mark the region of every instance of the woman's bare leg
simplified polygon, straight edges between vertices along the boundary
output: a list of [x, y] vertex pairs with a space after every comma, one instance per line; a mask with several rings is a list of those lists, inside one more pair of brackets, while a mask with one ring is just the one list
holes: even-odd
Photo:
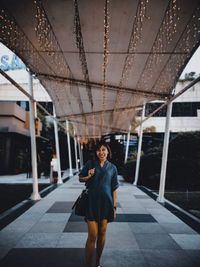
[[93, 254], [96, 240], [97, 239], [98, 231], [98, 223], [95, 221], [87, 221], [88, 227], [88, 237], [85, 248], [85, 255], [86, 263], [86, 267], [91, 267], [92, 259]]
[[107, 223], [107, 219], [105, 219], [100, 222], [102, 223], [98, 225], [98, 234], [97, 245], [96, 252], [95, 267], [97, 267], [100, 263], [100, 257], [101, 257], [105, 242], [106, 235]]

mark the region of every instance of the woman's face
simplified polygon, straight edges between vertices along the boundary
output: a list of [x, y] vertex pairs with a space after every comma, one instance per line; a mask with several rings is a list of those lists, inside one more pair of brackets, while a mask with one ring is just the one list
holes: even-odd
[[102, 161], [103, 161], [107, 159], [108, 151], [106, 147], [102, 145], [96, 152], [97, 156], [101, 162]]

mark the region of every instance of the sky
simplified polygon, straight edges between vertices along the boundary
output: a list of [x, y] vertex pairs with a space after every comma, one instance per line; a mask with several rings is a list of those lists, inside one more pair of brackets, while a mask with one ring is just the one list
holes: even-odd
[[183, 78], [184, 78], [185, 73], [196, 72], [198, 74], [200, 74], [200, 45], [190, 60], [183, 71], [180, 77]]

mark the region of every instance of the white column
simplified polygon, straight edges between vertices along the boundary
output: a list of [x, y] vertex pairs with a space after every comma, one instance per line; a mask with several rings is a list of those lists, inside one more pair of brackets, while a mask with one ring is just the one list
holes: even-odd
[[[139, 138], [138, 149], [137, 158], [136, 165], [135, 176], [134, 185], [136, 186], [138, 182], [139, 172], [140, 164], [141, 150], [142, 146], [143, 130], [143, 125], [141, 122], [139, 132]], [[141, 118], [141, 121], [143, 121], [145, 113], [145, 103], [143, 106]]]
[[[57, 123], [55, 119], [54, 121], [54, 131], [55, 135], [56, 151], [57, 164], [58, 172], [58, 182], [56, 183], [61, 184], [63, 183], [61, 176], [61, 172], [60, 157], [59, 145], [58, 130]], [[53, 106], [53, 114], [54, 118], [56, 118], [56, 114], [54, 104]]]
[[75, 157], [76, 167], [76, 171], [79, 171], [78, 161], [77, 152], [77, 144], [76, 137], [75, 128], [74, 131], [74, 143]]
[[79, 156], [80, 164], [80, 168], [82, 168], [83, 167], [82, 158], [81, 148], [79, 138], [78, 139], [78, 144]]
[[[29, 107], [30, 111], [29, 112], [30, 124], [30, 128], [31, 146], [31, 150], [32, 168], [33, 186], [33, 192], [30, 197], [31, 200], [40, 200], [41, 198], [39, 194], [38, 188], [38, 184], [37, 165], [37, 154], [36, 145], [35, 126], [35, 116], [34, 105], [34, 101], [30, 100], [29, 101]], [[30, 72], [28, 72], [28, 83], [29, 93], [33, 98], [33, 87], [32, 76]]]
[[68, 150], [69, 165], [69, 176], [73, 176], [72, 167], [71, 152], [70, 138], [69, 131], [69, 123], [67, 119], [66, 121], [67, 136]]
[[164, 201], [165, 186], [166, 176], [166, 171], [167, 163], [168, 151], [169, 139], [170, 121], [172, 109], [172, 102], [170, 101], [167, 106], [167, 114], [165, 128], [164, 142], [163, 146], [162, 161], [160, 177], [159, 195], [157, 199], [158, 202], [163, 203]]
[[128, 162], [127, 161], [128, 156], [129, 144], [130, 136], [131, 126], [130, 124], [129, 129], [127, 136], [126, 150], [125, 155], [124, 163]]
[[84, 164], [83, 157], [83, 144], [80, 144], [81, 152], [81, 162], [82, 168]]

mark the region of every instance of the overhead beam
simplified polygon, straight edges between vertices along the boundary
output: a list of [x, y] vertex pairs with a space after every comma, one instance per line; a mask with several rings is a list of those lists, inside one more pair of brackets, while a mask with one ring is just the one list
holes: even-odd
[[[152, 55], [150, 54], [156, 55], [154, 54], [163, 55], [181, 55], [188, 54], [188, 52], [156, 52], [147, 52], [143, 51], [139, 52], [135, 52], [119, 51], [109, 51], [109, 55], [127, 55], [131, 54], [138, 55]], [[65, 50], [60, 51], [52, 50], [37, 50], [41, 53], [56, 53], [76, 54], [79, 54], [79, 51]], [[103, 52], [99, 51], [85, 51], [85, 54], [90, 54], [103, 55]], [[25, 52], [29, 52], [31, 51], [26, 49], [22, 49], [18, 51], [23, 53]]]
[[[128, 131], [128, 129], [114, 128], [112, 128], [112, 130], [117, 131], [124, 133], [127, 133]], [[82, 124], [86, 124], [82, 121], [78, 121], [71, 119], [69, 119], [70, 122], [75, 123]], [[95, 124], [95, 126], [100, 127], [102, 127], [102, 125], [100, 124]], [[103, 125], [103, 129], [104, 128], [108, 128], [110, 126]], [[93, 126], [93, 123], [88, 123], [87, 121], [87, 125], [89, 125]]]
[[[80, 113], [71, 115], [63, 116], [59, 117], [59, 121], [62, 121], [63, 120], [72, 118], [77, 117], [84, 115], [84, 116], [97, 115], [104, 113], [102, 112], [107, 113], [109, 113], [114, 111], [114, 109], [108, 109], [110, 110], [101, 111], [103, 110], [98, 111], [83, 113], [84, 114]], [[138, 105], [136, 106], [129, 107], [123, 108], [119, 108], [115, 110], [117, 111], [124, 111], [133, 110], [138, 108], [142, 108], [142, 105]]]
[[[159, 98], [157, 99], [162, 99], [170, 96], [167, 94], [158, 93], [145, 91], [137, 89], [132, 88], [120, 87], [115, 85], [107, 84], [106, 86], [106, 90], [115, 91], [119, 91], [123, 93], [128, 93], [134, 95], [140, 95], [148, 97], [153, 96]], [[83, 86], [87, 86], [88, 84], [85, 80], [81, 80], [72, 78], [57, 76], [58, 75], [53, 75], [41, 73], [35, 73], [35, 74], [39, 79], [39, 77], [62, 82], [66, 82], [72, 85]], [[97, 89], [102, 90], [103, 83], [99, 83], [91, 81], [89, 81], [89, 85]]]

